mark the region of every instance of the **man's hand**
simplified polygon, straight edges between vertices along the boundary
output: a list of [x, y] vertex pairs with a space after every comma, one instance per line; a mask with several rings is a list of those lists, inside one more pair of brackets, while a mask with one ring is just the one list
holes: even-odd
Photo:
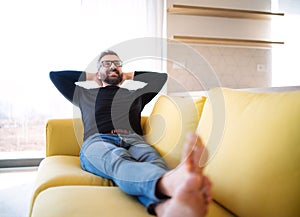
[[90, 73], [86, 72], [86, 80], [91, 80], [95, 81], [101, 88], [103, 85], [103, 84], [102, 80], [98, 77], [98, 73], [97, 72], [95, 73]]
[[128, 80], [133, 80], [134, 76], [134, 72], [123, 72], [123, 81]]

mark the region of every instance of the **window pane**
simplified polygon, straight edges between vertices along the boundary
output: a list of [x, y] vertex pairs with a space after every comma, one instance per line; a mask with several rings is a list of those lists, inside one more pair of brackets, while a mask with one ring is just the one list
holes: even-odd
[[[45, 146], [45, 125], [47, 120], [51, 118], [73, 118], [73, 107], [56, 89], [51, 82], [48, 75], [50, 71], [70, 69], [75, 70], [84, 70], [100, 51], [128, 39], [149, 36], [149, 32], [153, 32], [149, 23], [149, 14], [146, 7], [148, 1], [136, 0], [121, 1], [117, 0], [100, 1], [88, 0], [46, 0], [42, 1], [36, 0], [0, 0], [0, 24], [1, 28], [0, 45], [1, 72], [0, 87], [0, 159], [9, 158], [21, 155], [7, 155], [7, 152], [11, 153], [22, 152], [27, 157], [33, 152], [39, 151], [40, 155], [33, 153], [34, 158], [44, 156]], [[104, 25], [104, 20], [109, 20], [108, 24]]]

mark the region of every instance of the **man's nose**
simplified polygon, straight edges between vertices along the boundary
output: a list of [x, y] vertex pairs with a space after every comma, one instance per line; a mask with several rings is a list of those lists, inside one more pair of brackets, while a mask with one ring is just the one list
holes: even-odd
[[115, 62], [112, 62], [110, 68], [117, 68], [115, 64], [113, 63]]

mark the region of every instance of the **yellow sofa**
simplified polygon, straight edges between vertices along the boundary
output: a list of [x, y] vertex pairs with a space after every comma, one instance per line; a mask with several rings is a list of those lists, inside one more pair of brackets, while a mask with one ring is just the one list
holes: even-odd
[[[180, 161], [181, 155], [181, 148], [187, 132], [195, 131], [202, 137], [210, 152], [210, 156], [204, 171], [211, 179], [213, 183], [212, 191], [214, 200], [209, 207], [208, 217], [240, 216], [259, 217], [277, 216], [292, 217], [299, 215], [300, 211], [300, 100], [300, 90], [273, 92], [260, 92], [244, 91], [222, 88], [216, 88], [209, 91], [207, 97], [200, 97], [196, 99], [162, 96], [157, 101], [150, 116], [142, 120], [145, 139], [157, 149], [166, 160], [170, 168], [174, 168]], [[29, 217], [53, 217], [72, 216], [77, 217], [116, 216], [149, 216], [143, 206], [133, 197], [126, 195], [110, 181], [86, 172], [81, 169], [78, 155], [82, 141], [82, 125], [80, 119], [62, 119], [58, 120], [49, 120], [46, 127], [46, 157], [40, 164], [31, 204]]]

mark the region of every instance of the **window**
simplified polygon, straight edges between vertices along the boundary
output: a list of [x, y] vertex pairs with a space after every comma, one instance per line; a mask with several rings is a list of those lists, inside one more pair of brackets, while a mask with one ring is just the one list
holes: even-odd
[[71, 118], [73, 114], [73, 106], [59, 94], [51, 82], [48, 75], [49, 71], [66, 69], [85, 70], [87, 66], [99, 52], [116, 44], [130, 39], [144, 37], [163, 37], [163, 12], [164, 2], [155, 0], [101, 0], [47, 0], [43, 1], [35, 0], [1, 0], [0, 5], [0, 19], [1, 29], [0, 48], [1, 68], [0, 91], [0, 159], [40, 157], [44, 156], [45, 146], [45, 122], [51, 118]]
[[273, 19], [273, 31], [272, 35], [276, 37], [282, 37], [285, 44], [282, 46], [274, 47], [272, 51], [272, 86], [300, 86], [300, 81], [298, 53], [300, 48], [300, 44], [299, 40], [300, 36], [300, 32], [298, 28], [295, 28], [295, 26], [299, 25], [300, 19], [300, 2], [296, 0], [272, 0], [273, 6], [274, 6], [273, 11], [284, 11], [285, 15], [282, 19]]

